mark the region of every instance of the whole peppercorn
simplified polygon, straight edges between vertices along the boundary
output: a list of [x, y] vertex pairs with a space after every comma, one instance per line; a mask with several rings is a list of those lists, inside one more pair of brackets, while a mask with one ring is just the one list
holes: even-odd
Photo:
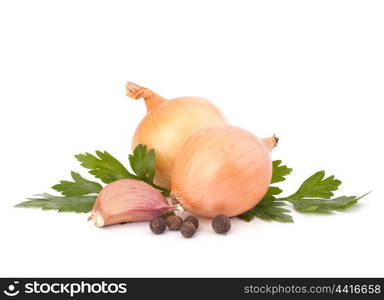
[[189, 238], [193, 236], [195, 234], [196, 230], [196, 229], [195, 225], [191, 222], [187, 221], [188, 222], [183, 222], [181, 229], [181, 233], [185, 238]]
[[183, 222], [190, 222], [194, 224], [197, 230], [199, 226], [199, 222], [197, 218], [193, 216], [189, 216], [183, 220], [185, 221]]
[[222, 214], [215, 216], [212, 221], [212, 227], [215, 232], [219, 234], [223, 234], [227, 233], [230, 229], [231, 228], [231, 224], [230, 220], [226, 215]]
[[180, 216], [173, 215], [166, 218], [166, 223], [169, 229], [172, 230], [180, 230], [181, 227], [183, 222], [182, 218], [178, 217]]
[[154, 219], [150, 222], [150, 228], [152, 232], [156, 234], [160, 234], [164, 232], [166, 228], [166, 223], [164, 219], [160, 217], [158, 217]]

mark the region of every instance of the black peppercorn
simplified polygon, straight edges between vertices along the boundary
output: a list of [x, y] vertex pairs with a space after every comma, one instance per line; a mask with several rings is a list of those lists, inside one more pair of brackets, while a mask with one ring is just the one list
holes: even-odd
[[231, 224], [230, 220], [226, 215], [222, 214], [215, 216], [212, 221], [212, 227], [215, 232], [219, 234], [223, 234], [227, 233], [230, 229], [231, 228]]
[[189, 238], [193, 236], [195, 234], [196, 230], [196, 229], [195, 225], [191, 222], [187, 221], [188, 222], [183, 222], [181, 229], [181, 233], [185, 238]]
[[166, 223], [169, 229], [172, 230], [180, 230], [181, 227], [183, 222], [182, 218], [178, 217], [180, 216], [173, 215], [166, 218]]
[[156, 234], [160, 234], [164, 232], [166, 228], [166, 223], [163, 218], [159, 217], [158, 217], [154, 219], [150, 222], [150, 228], [152, 232]]
[[183, 220], [185, 221], [183, 222], [190, 222], [194, 224], [197, 230], [199, 226], [199, 222], [197, 218], [193, 216], [189, 216]]

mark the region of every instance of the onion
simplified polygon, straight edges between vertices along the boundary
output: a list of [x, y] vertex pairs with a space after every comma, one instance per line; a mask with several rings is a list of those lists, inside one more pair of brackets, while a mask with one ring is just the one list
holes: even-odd
[[144, 98], [147, 109], [147, 113], [138, 126], [134, 135], [132, 146], [133, 150], [139, 144], [147, 145], [148, 149], [155, 148], [156, 156], [156, 170], [155, 183], [169, 189], [176, 156], [187, 139], [198, 130], [210, 126], [225, 124], [227, 123], [225, 118], [219, 109], [206, 99], [195, 97], [183, 97], [167, 100], [148, 89], [137, 85], [129, 81], [126, 86], [126, 92], [128, 96], [134, 99]]
[[175, 209], [173, 206], [169, 205], [167, 201], [159, 191], [148, 184], [142, 181], [131, 179], [122, 179], [113, 182], [104, 187], [100, 192], [97, 198], [91, 213], [90, 219], [94, 221], [96, 226], [101, 227], [112, 224], [127, 222], [148, 221]]
[[197, 215], [204, 217], [213, 217], [219, 214], [224, 214], [228, 216], [236, 216], [254, 207], [266, 193], [270, 183], [272, 174], [272, 164], [270, 156], [271, 150], [276, 146], [277, 138], [259, 139], [254, 135], [240, 128], [228, 125], [223, 125], [202, 129], [189, 138], [177, 157], [172, 178], [171, 200], [172, 204], [180, 204], [185, 209]]

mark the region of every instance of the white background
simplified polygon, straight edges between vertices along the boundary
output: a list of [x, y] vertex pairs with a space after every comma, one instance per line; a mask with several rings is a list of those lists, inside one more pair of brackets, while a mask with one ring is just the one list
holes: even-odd
[[[384, 37], [384, 4], [380, 1], [194, 1], [2, 1], [0, 5], [0, 125], [1, 131], [0, 276], [384, 276], [383, 222], [384, 218], [383, 161]], [[322, 169], [344, 181], [339, 194], [357, 195], [373, 190], [359, 205], [348, 212], [329, 215], [312, 215], [294, 214], [295, 224], [285, 224], [256, 220], [250, 224], [237, 219], [230, 234], [222, 237], [211, 232], [209, 221], [204, 221], [194, 239], [183, 239], [177, 231], [158, 236], [151, 234], [146, 223], [127, 224], [98, 229], [86, 221], [87, 215], [12, 208], [16, 204], [34, 194], [49, 191], [49, 187], [62, 179], [69, 179], [70, 170], [82, 170], [72, 155], [85, 151], [106, 150], [125, 162], [129, 153], [133, 130], [145, 113], [144, 102], [127, 99], [124, 87], [127, 79], [151, 88], [167, 98], [186, 95], [207, 97], [221, 108], [231, 123], [247, 129], [262, 137], [277, 133], [282, 140], [273, 155], [273, 159], [281, 159], [295, 170], [283, 186], [286, 193], [293, 192], [306, 177]]]

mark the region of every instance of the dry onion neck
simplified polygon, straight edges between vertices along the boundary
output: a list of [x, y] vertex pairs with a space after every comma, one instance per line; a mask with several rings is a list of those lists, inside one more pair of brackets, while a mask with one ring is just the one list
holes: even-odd
[[268, 148], [270, 150], [271, 150], [277, 146], [279, 141], [279, 137], [274, 134], [272, 137], [266, 138], [263, 139], [264, 143]]
[[151, 90], [144, 87], [139, 86], [139, 85], [132, 82], [127, 82], [126, 85], [126, 95], [131, 98], [136, 100], [141, 98], [145, 100], [146, 108], [147, 106], [147, 111], [149, 111], [155, 107], [166, 101], [167, 100], [157, 94]]

